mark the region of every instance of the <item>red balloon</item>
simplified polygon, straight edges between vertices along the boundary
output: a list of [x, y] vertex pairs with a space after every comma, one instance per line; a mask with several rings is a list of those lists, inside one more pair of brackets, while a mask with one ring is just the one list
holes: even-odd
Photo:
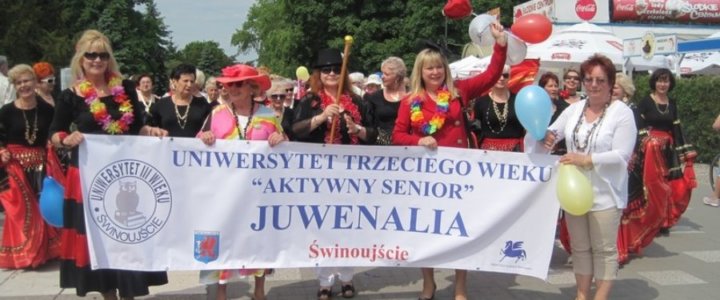
[[517, 19], [511, 27], [511, 30], [513, 34], [522, 40], [528, 43], [539, 43], [544, 41], [552, 34], [552, 24], [548, 18], [541, 14], [526, 14]]

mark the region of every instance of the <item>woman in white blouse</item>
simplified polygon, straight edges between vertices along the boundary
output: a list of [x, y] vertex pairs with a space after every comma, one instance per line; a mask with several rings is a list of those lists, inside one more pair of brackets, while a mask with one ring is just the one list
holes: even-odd
[[616, 243], [620, 217], [627, 203], [628, 165], [635, 144], [637, 132], [632, 111], [621, 101], [612, 101], [612, 90], [615, 83], [616, 70], [613, 64], [607, 57], [597, 54], [581, 64], [581, 77], [588, 98], [570, 105], [548, 129], [544, 142], [546, 148], [551, 149], [555, 142], [564, 138], [567, 145], [568, 153], [560, 158], [560, 163], [575, 165], [592, 183], [594, 195], [593, 207], [587, 214], [580, 216], [566, 215], [572, 253], [573, 265], [577, 286], [577, 300], [590, 299], [591, 285], [594, 277], [596, 285], [595, 300], [607, 299], [618, 269]]

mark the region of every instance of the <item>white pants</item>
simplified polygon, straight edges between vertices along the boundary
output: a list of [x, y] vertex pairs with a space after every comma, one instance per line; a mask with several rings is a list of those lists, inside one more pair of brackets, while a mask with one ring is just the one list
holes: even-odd
[[622, 210], [615, 208], [598, 211], [591, 211], [582, 216], [573, 216], [566, 213], [566, 219], [571, 245], [574, 273], [584, 275], [592, 275], [597, 280], [612, 280], [616, 278], [618, 269], [617, 236]]
[[325, 288], [332, 287], [335, 281], [336, 274], [341, 282], [347, 282], [352, 281], [354, 274], [354, 267], [317, 267], [316, 270], [317, 277], [319, 281], [320, 287]]

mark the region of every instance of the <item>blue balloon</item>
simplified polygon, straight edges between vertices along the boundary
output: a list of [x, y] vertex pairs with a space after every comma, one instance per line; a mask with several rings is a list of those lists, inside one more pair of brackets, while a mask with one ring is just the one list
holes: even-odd
[[515, 110], [518, 118], [523, 127], [537, 140], [541, 140], [545, 137], [547, 129], [550, 124], [552, 113], [552, 104], [549, 96], [543, 88], [535, 85], [530, 85], [521, 89], [516, 96], [515, 103]]
[[64, 219], [63, 215], [64, 201], [64, 187], [52, 177], [48, 176], [44, 178], [42, 190], [40, 194], [40, 211], [42, 216], [46, 221], [46, 222], [55, 227], [63, 227]]

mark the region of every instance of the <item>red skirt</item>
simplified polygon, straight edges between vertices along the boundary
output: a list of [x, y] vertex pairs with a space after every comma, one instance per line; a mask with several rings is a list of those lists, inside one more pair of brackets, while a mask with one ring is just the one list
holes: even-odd
[[509, 152], [523, 152], [524, 150], [523, 138], [483, 138], [479, 149], [488, 150]]
[[79, 170], [73, 166], [69, 166], [67, 173], [67, 181], [65, 188], [64, 227], [61, 231], [62, 245], [61, 255], [60, 284], [61, 288], [75, 288], [77, 296], [83, 296], [92, 291], [103, 293], [117, 290], [120, 297], [135, 297], [149, 294], [149, 286], [166, 284], [168, 281], [166, 272], [145, 272], [108, 269], [91, 270], [89, 263], [90, 262], [87, 237], [85, 233], [84, 211], [81, 190]]
[[60, 249], [60, 241], [58, 231], [43, 220], [39, 210], [38, 197], [38, 191], [33, 187], [25, 172], [40, 172], [39, 167], [46, 168], [48, 173], [61, 173], [55, 156], [55, 165], [46, 164], [46, 152], [43, 148], [8, 145], [12, 158], [5, 167], [8, 177], [9, 189], [0, 195], [0, 200], [5, 209], [5, 219], [3, 227], [2, 240], [0, 244], [0, 268], [10, 269], [29, 268], [35, 268], [50, 260], [58, 257]]

